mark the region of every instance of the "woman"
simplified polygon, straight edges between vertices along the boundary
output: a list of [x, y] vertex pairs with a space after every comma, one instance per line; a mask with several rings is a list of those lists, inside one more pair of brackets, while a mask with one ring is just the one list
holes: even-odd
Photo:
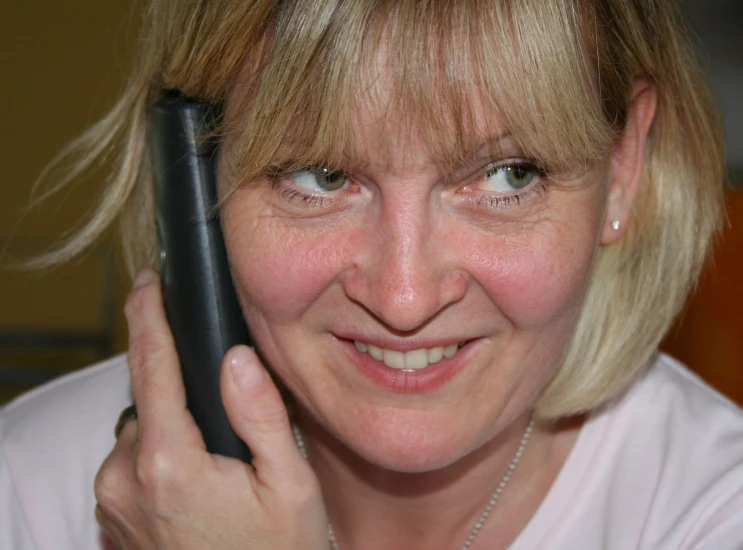
[[[743, 415], [670, 358], [654, 351], [694, 282], [719, 219], [723, 166], [719, 123], [689, 47], [677, 9], [669, 0], [390, 2], [332, 0], [225, 2], [153, 0], [147, 13], [142, 55], [130, 85], [115, 110], [80, 141], [88, 163], [112, 148], [120, 153], [120, 167], [99, 210], [88, 226], [49, 261], [62, 261], [86, 247], [113, 219], [122, 219], [125, 250], [133, 272], [157, 265], [146, 121], [147, 106], [166, 88], [223, 106], [218, 171], [222, 225], [239, 301], [263, 361], [248, 347], [232, 348], [223, 362], [222, 395], [231, 424], [254, 454], [253, 466], [208, 453], [189, 413], [155, 271], [141, 270], [126, 308], [131, 333], [129, 353], [24, 397], [4, 410], [5, 547], [22, 548], [338, 548], [348, 550], [391, 548], [738, 548], [743, 540]], [[139, 415], [122, 423], [116, 442], [109, 433], [111, 420], [134, 397]], [[292, 420], [266, 366], [284, 388], [293, 411]], [[56, 435], [65, 445], [49, 456]]]

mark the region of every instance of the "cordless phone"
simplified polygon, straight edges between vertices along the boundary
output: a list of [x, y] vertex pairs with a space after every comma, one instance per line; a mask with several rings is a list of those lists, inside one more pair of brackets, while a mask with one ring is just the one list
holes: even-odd
[[179, 356], [189, 409], [202, 433], [208, 450], [213, 453], [238, 458], [250, 463], [251, 455], [246, 445], [236, 436], [227, 419], [221, 399], [219, 379], [222, 360], [227, 350], [237, 344], [251, 344], [251, 339], [240, 309], [230, 274], [217, 206], [216, 170], [217, 142], [209, 135], [218, 122], [220, 114], [217, 106], [188, 99], [175, 92], [167, 92], [164, 97], [153, 105], [149, 112], [161, 277], [166, 312]]

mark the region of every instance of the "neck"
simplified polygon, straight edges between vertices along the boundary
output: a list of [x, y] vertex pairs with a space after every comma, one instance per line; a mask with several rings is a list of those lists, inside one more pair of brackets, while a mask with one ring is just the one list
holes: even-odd
[[[320, 481], [329, 515], [341, 550], [413, 547], [421, 549], [460, 548], [501, 480], [517, 449], [529, 420], [529, 414], [524, 414], [501, 433], [484, 445], [455, 462], [438, 470], [419, 473], [397, 472], [382, 468], [361, 458], [305, 415], [301, 415], [299, 420], [305, 439], [309, 459]], [[506, 489], [491, 514], [473, 549], [481, 545], [485, 548], [507, 547], [531, 518], [546, 494], [569, 452], [582, 422], [578, 420], [559, 424], [536, 424], [527, 449]]]

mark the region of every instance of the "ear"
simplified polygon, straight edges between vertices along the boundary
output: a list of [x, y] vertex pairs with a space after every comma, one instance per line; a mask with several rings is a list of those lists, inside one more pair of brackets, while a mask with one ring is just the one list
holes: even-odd
[[609, 187], [606, 214], [600, 240], [601, 244], [612, 244], [621, 238], [627, 227], [636, 195], [642, 179], [646, 146], [650, 129], [655, 116], [657, 104], [657, 91], [653, 82], [644, 78], [639, 78], [634, 82], [632, 98], [628, 110], [624, 133], [615, 141], [611, 155], [609, 171]]

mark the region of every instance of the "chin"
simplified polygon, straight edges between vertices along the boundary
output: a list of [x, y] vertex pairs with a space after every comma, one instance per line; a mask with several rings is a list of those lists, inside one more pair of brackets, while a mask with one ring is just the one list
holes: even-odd
[[[421, 473], [439, 470], [453, 464], [464, 457], [478, 446], [472, 442], [472, 434], [468, 437], [462, 430], [430, 423], [426, 424], [406, 423], [399, 420], [392, 426], [387, 425], [385, 429], [380, 429], [380, 421], [370, 429], [354, 431], [346, 444], [354, 452], [365, 460], [381, 468], [402, 473]], [[358, 434], [367, 434], [362, 440], [358, 440]]]
[[445, 469], [458, 461], [468, 454], [468, 451], [461, 450], [457, 451], [450, 448], [437, 448], [415, 449], [414, 451], [410, 448], [384, 448], [377, 447], [369, 450], [364, 449], [366, 455], [364, 459], [380, 468], [395, 472], [413, 474], [420, 474]]

